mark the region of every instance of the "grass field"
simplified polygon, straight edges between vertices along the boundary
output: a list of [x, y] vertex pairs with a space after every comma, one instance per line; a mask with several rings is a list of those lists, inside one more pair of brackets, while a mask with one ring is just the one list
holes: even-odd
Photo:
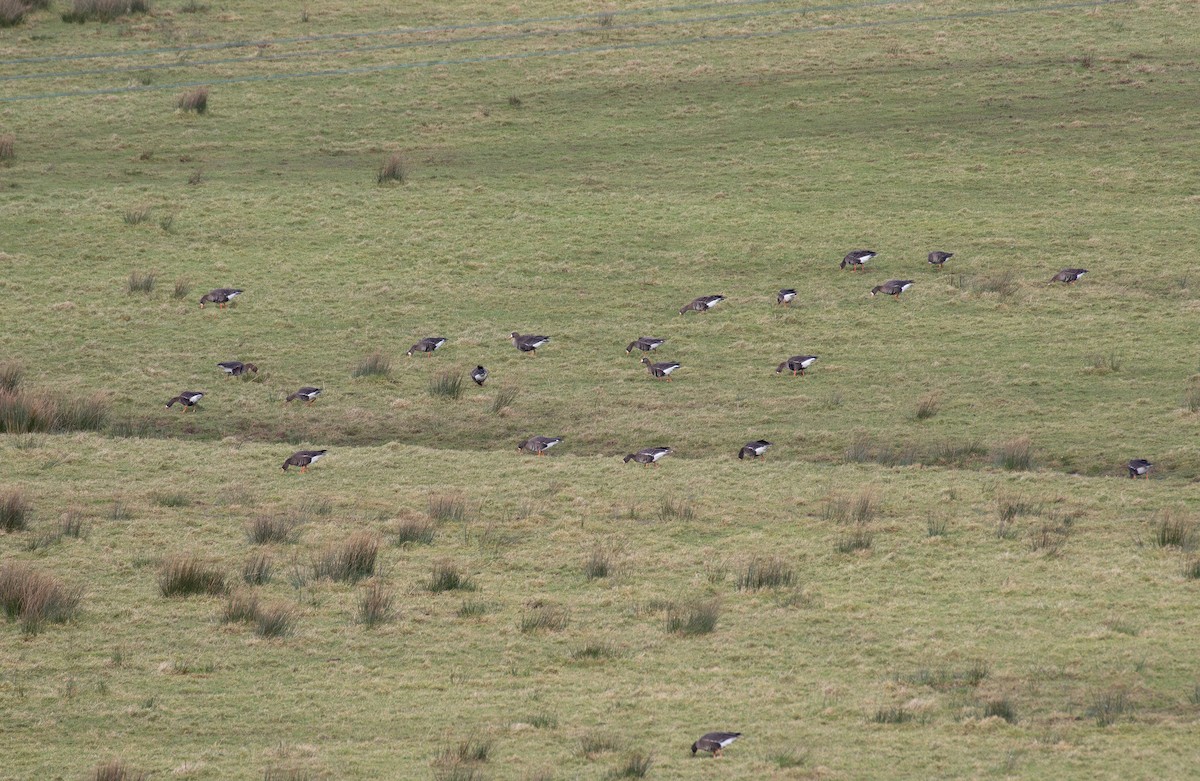
[[[1200, 21], [1193, 2], [1056, 5], [1046, 2], [744, 3], [624, 6], [547, 1], [504, 4], [160, 4], [113, 22], [64, 23], [59, 0], [0, 33], [0, 435], [0, 598], [14, 576], [53, 575], [80, 604], [64, 623], [14, 620], [0, 627], [0, 778], [89, 778], [113, 759], [154, 779], [595, 778], [659, 778], [1188, 778], [1200, 762], [1197, 529], [1200, 415], [1199, 282], [1189, 260], [1200, 234], [1195, 102]], [[189, 555], [224, 579], [226, 593], [163, 597], [164, 572]], [[19, 395], [77, 405], [66, 431], [21, 433]], [[683, 364], [670, 383], [654, 381], [623, 346], [642, 334], [667, 339], [654, 358]], [[719, 761], [692, 758], [687, 747], [710, 729], [746, 733]], [[350, 540], [378, 556], [350, 580], [329, 579]], [[433, 386], [479, 364], [492, 378], [450, 399]], [[658, 469], [622, 463], [620, 456], [651, 444], [675, 448]], [[303, 476], [278, 468], [298, 446], [330, 453]], [[535, 433], [565, 438], [545, 459], [517, 454], [516, 443]], [[800, 352], [821, 356], [806, 377], [775, 374], [779, 362]], [[864, 247], [880, 252], [862, 274], [837, 269], [843, 254]], [[216, 286], [246, 290], [228, 310], [196, 303]], [[690, 299], [718, 292], [729, 300], [708, 314], [677, 314]], [[896, 303], [867, 291], [892, 277], [916, 281]], [[515, 351], [511, 331], [551, 336], [535, 357]], [[765, 463], [735, 459], [743, 442], [775, 442]], [[207, 393], [194, 412], [162, 407], [185, 388]], [[216, 361], [254, 361], [258, 375], [223, 378]], [[325, 389], [312, 407], [282, 402], [302, 384]], [[203, 114], [176, 107], [197, 85], [209, 88]], [[387, 375], [354, 376], [371, 353], [391, 360]], [[448, 338], [433, 355], [403, 356], [420, 337]], [[1131, 457], [1156, 463], [1149, 481], [1125, 479]], [[1046, 285], [1069, 265], [1091, 271], [1075, 286]], [[956, 253], [940, 273], [924, 261], [935, 248]], [[398, 155], [403, 181], [378, 181], [390, 157]], [[800, 290], [790, 309], [774, 304], [780, 287]]]

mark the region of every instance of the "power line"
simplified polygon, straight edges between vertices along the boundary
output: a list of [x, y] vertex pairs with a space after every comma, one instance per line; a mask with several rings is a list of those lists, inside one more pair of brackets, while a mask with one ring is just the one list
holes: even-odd
[[467, 44], [596, 32], [649, 29], [671, 25], [696, 24], [709, 22], [741, 20], [786, 15], [796, 15], [835, 10], [856, 10], [887, 5], [898, 5], [916, 2], [918, 0], [872, 0], [868, 2], [801, 8], [789, 8], [765, 11], [715, 15], [610, 26], [581, 27], [563, 31], [556, 30], [534, 31], [428, 41], [412, 41], [339, 49], [326, 49], [304, 52], [294, 52], [265, 56], [236, 57], [186, 62], [159, 63], [86, 70], [17, 74], [0, 76], [0, 82], [11, 81], [105, 75], [144, 71], [256, 62], [266, 62], [334, 55], [360, 53], [422, 47], [463, 45]]
[[1135, 0], [1091, 0], [1086, 2], [1061, 3], [1027, 8], [1009, 8], [920, 17], [903, 20], [883, 20], [794, 29], [709, 36], [530, 52], [523, 52], [450, 59], [443, 59], [352, 68], [241, 76], [212, 80], [159, 85], [142, 85], [0, 97], [0, 102], [5, 102], [155, 91], [221, 84], [264, 82], [307, 78], [370, 74], [411, 69], [455, 65], [464, 65], [583, 54], [682, 46], [695, 44], [779, 37], [802, 34], [893, 27], [909, 24], [967, 20], [1124, 4]]

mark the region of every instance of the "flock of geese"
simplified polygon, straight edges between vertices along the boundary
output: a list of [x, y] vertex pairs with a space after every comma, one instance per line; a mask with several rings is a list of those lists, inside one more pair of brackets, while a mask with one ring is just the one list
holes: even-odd
[[[534, 355], [551, 341], [547, 335], [524, 334], [514, 331], [508, 336], [517, 351]], [[661, 459], [672, 453], [671, 447], [653, 446], [626, 455], [623, 461], [656, 466]], [[301, 450], [290, 455], [282, 465], [283, 472], [294, 466], [304, 472], [326, 454], [327, 450]], [[245, 291], [233, 288], [217, 288], [199, 298], [200, 308], [212, 303], [222, 310]], [[815, 355], [794, 355], [779, 363], [775, 373], [790, 371], [793, 376], [802, 376], [819, 358]], [[534, 436], [519, 443], [518, 450], [541, 456], [564, 440], [560, 437]], [[670, 361], [654, 362], [644, 355], [640, 361], [652, 377], [671, 382], [673, 373], [681, 369], [681, 363]], [[914, 285], [914, 280], [892, 279], [869, 290], [872, 297], [882, 293], [897, 300]], [[705, 313], [727, 300], [724, 295], [706, 295], [694, 299], [679, 310], [681, 317], [690, 312]], [[854, 250], [844, 256], [839, 268], [860, 271], [879, 254], [873, 250]], [[759, 439], [745, 444], [736, 454], [739, 459], [764, 459], [771, 442]], [[423, 337], [405, 353], [410, 357], [417, 353], [432, 354], [447, 343], [446, 337]], [[635, 349], [643, 353], [652, 353], [665, 343], [666, 339], [642, 336], [629, 343], [624, 350], [630, 355]], [[258, 372], [258, 365], [237, 361], [224, 361], [216, 365], [228, 376], [237, 377]], [[185, 413], [194, 408], [206, 394], [188, 390], [168, 400], [166, 408], [179, 404]], [[305, 386], [286, 396], [285, 403], [300, 400], [311, 406], [322, 392], [321, 388]], [[1054, 275], [1049, 283], [1073, 284], [1087, 273], [1087, 269], [1067, 268]], [[1148, 477], [1153, 464], [1145, 459], [1133, 459], [1126, 465], [1130, 477]], [[928, 263], [939, 271], [955, 253], [934, 250], [928, 254]], [[788, 306], [799, 296], [795, 288], [782, 288], [776, 296], [777, 305]], [[479, 364], [468, 375], [481, 387], [489, 377], [488, 369]]]

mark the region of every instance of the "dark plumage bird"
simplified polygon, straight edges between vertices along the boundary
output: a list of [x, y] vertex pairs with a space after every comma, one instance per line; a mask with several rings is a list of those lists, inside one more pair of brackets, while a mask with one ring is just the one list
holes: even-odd
[[738, 459], [744, 459], [748, 456], [752, 458], [765, 458], [765, 451], [773, 444], [765, 440], [758, 440], [747, 443], [738, 453]]
[[780, 373], [786, 369], [792, 371], [793, 376], [799, 375], [803, 375], [806, 369], [813, 363], [818, 360], [818, 356], [806, 355], [799, 355], [791, 357], [777, 367], [776, 372]]
[[227, 374], [233, 376], [241, 376], [247, 373], [252, 373], [257, 374], [258, 368], [254, 363], [244, 363], [237, 361], [227, 361], [216, 364]]
[[704, 735], [690, 746], [693, 756], [700, 750], [711, 752], [715, 758], [722, 756], [722, 751], [740, 737], [743, 733], [727, 732], [711, 732]]
[[656, 338], [643, 336], [630, 343], [626, 349], [627, 354], [631, 353], [634, 348], [644, 352], [649, 352], [655, 350], [667, 340]]
[[722, 295], [699, 296], [680, 310], [680, 315], [683, 315], [690, 311], [706, 312], [727, 299]]
[[657, 378], [663, 378], [671, 382], [670, 374], [682, 367], [681, 364], [673, 362], [666, 362], [652, 363], [648, 358], [643, 357], [640, 362], [646, 366], [651, 375]]
[[1059, 272], [1052, 278], [1048, 284], [1052, 284], [1055, 282], [1061, 282], [1067, 284], [1071, 284], [1075, 282], [1082, 276], [1089, 271], [1085, 269], [1069, 268]]
[[929, 253], [928, 258], [928, 262], [936, 268], [941, 269], [945, 262], [954, 256], [954, 253], [949, 253], [941, 251], [934, 251]]
[[309, 451], [304, 450], [296, 452], [285, 460], [282, 466], [282, 470], [286, 472], [290, 466], [299, 466], [301, 472], [307, 472], [309, 466], [326, 455], [327, 450], [321, 450]]
[[913, 284], [913, 280], [890, 280], [881, 285], [874, 287], [871, 291], [872, 296], [882, 293], [892, 296], [897, 300], [901, 294], [910, 288]]
[[846, 255], [840, 265], [840, 268], [850, 267], [854, 270], [858, 270], [864, 268], [866, 263], [875, 257], [878, 253], [871, 250], [855, 250]]
[[316, 398], [321, 394], [322, 389], [309, 386], [299, 388], [296, 392], [289, 395], [285, 398], [285, 403], [289, 403], [294, 400], [301, 399], [305, 401], [310, 405], [315, 402]]
[[562, 438], [558, 437], [534, 436], [518, 444], [518, 450], [522, 450], [542, 456], [545, 451], [562, 442]]
[[522, 335], [517, 332], [511, 332], [510, 338], [517, 349], [522, 352], [528, 352], [536, 354], [536, 349], [543, 347], [550, 341], [550, 337], [537, 335]]
[[441, 337], [427, 337], [420, 340], [407, 351], [406, 355], [411, 357], [414, 352], [431, 353], [444, 345], [447, 340]]
[[1143, 476], [1148, 480], [1150, 471], [1154, 464], [1144, 459], [1135, 459], [1128, 462], [1127, 467], [1130, 478], [1135, 478], [1139, 476]]
[[480, 364], [471, 371], [470, 376], [471, 378], [477, 385], [482, 386], [488, 377], [490, 372]]
[[181, 404], [184, 412], [186, 412], [193, 407], [197, 405], [201, 398], [205, 395], [203, 392], [191, 391], [185, 391], [168, 401], [165, 406], [168, 409], [177, 403]]
[[787, 305], [797, 297], [797, 290], [788, 288], [786, 289], [781, 289], [777, 295], [777, 304], [782, 305]]
[[216, 303], [220, 309], [226, 308], [229, 303], [237, 296], [243, 293], [241, 289], [219, 288], [211, 291], [200, 298], [200, 307], [204, 308], [206, 303]]
[[623, 458], [623, 462], [627, 464], [630, 460], [649, 466], [651, 463], [656, 465], [659, 460], [672, 453], [672, 449], [668, 447], [650, 447], [628, 455]]

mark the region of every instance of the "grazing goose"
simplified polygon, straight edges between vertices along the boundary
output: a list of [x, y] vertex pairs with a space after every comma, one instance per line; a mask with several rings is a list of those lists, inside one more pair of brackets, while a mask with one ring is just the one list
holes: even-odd
[[941, 269], [946, 261], [953, 257], [955, 253], [949, 253], [941, 251], [934, 251], [929, 253], [928, 258], [928, 262], [936, 268]]
[[517, 349], [522, 352], [530, 352], [536, 354], [536, 349], [543, 347], [550, 341], [550, 337], [537, 335], [522, 335], [517, 332], [511, 332], [510, 338]]
[[518, 444], [517, 450], [522, 450], [542, 456], [545, 451], [562, 442], [562, 438], [558, 437], [534, 436]]
[[864, 268], [866, 263], [875, 257], [878, 253], [871, 250], [855, 250], [846, 255], [840, 265], [840, 268], [850, 267], [854, 270], [858, 270]]
[[657, 467], [657, 462], [664, 457], [672, 453], [672, 449], [668, 447], [650, 447], [625, 456], [622, 462], [627, 463], [631, 460], [648, 466], [654, 463]]
[[680, 316], [685, 315], [688, 311], [706, 312], [727, 299], [722, 295], [699, 296], [680, 310]]
[[488, 370], [481, 365], [477, 365], [470, 373], [470, 377], [477, 385], [482, 386], [488, 377], [489, 373]]
[[237, 361], [227, 361], [216, 364], [226, 373], [231, 376], [241, 376], [247, 372], [257, 374], [258, 368], [254, 363], [244, 363]]
[[1089, 271], [1085, 269], [1069, 268], [1059, 272], [1052, 278], [1048, 284], [1052, 284], [1055, 282], [1061, 282], [1067, 284], [1071, 284], [1075, 282], [1082, 276]]
[[1144, 459], [1135, 459], [1128, 462], [1127, 466], [1130, 478], [1135, 478], [1139, 476], [1144, 476], [1148, 481], [1150, 469], [1155, 465]]
[[671, 382], [670, 374], [681, 367], [681, 364], [673, 362], [667, 362], [651, 363], [649, 358], [643, 357], [640, 362], [646, 366], [651, 375], [657, 378], [664, 378], [668, 381]]
[[752, 458], [761, 458], [765, 459], [765, 451], [773, 444], [768, 441], [764, 440], [758, 440], [747, 443], [738, 453], [738, 458], [743, 459], [748, 456]]
[[742, 733], [728, 732], [711, 732], [706, 734], [692, 744], [691, 749], [693, 756], [698, 750], [702, 750], [711, 752], [715, 758], [721, 757], [723, 749], [727, 747], [741, 736]]
[[205, 395], [203, 392], [191, 391], [185, 391], [168, 401], [165, 406], [168, 409], [177, 403], [181, 404], [184, 412], [197, 405], [201, 398]]
[[777, 367], [776, 372], [780, 374], [783, 370], [787, 369], [792, 371], [793, 376], [799, 375], [803, 376], [806, 369], [813, 363], [818, 360], [818, 356], [806, 355], [798, 355], [791, 357]]
[[220, 288], [213, 290], [201, 297], [199, 302], [202, 309], [204, 308], [206, 303], [216, 303], [219, 308], [225, 308], [236, 296], [240, 295], [243, 291], [239, 289]]
[[309, 466], [326, 455], [327, 450], [321, 450], [309, 451], [304, 450], [296, 452], [285, 460], [282, 466], [282, 470], [286, 472], [290, 466], [299, 466], [302, 473], [307, 472]]
[[781, 289], [777, 295], [777, 304], [782, 305], [789, 305], [797, 296], [797, 290], [788, 288], [786, 289]]
[[299, 399], [303, 399], [310, 405], [315, 402], [316, 398], [321, 394], [322, 389], [309, 386], [305, 386], [285, 398], [285, 403], [289, 403], [294, 400]]
[[643, 336], [630, 343], [626, 349], [627, 354], [631, 354], [632, 350], [636, 348], [644, 352], [649, 352], [655, 350], [667, 340], [656, 338]]
[[883, 284], [875, 287], [871, 291], [872, 298], [879, 293], [883, 293], [892, 296], [897, 300], [901, 294], [913, 285], [913, 280], [889, 280]]
[[447, 340], [441, 337], [428, 337], [422, 339], [415, 344], [407, 351], [406, 355], [410, 357], [416, 352], [431, 353], [444, 345]]

